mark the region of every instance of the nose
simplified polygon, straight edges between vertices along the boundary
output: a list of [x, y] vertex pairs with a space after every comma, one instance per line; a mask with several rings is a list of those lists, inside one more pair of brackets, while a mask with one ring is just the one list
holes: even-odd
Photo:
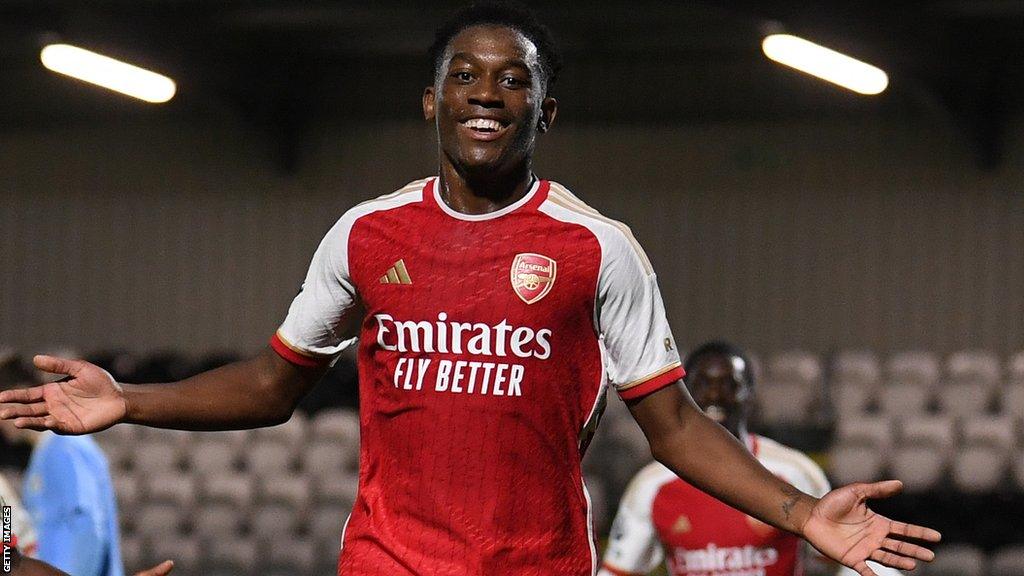
[[504, 108], [504, 102], [501, 91], [496, 78], [485, 77], [474, 84], [473, 89], [469, 95], [469, 104], [476, 105], [485, 108]]

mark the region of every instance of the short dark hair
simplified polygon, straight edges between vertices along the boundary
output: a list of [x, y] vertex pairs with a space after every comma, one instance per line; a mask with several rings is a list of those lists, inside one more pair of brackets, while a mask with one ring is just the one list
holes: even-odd
[[741, 359], [745, 365], [743, 382], [747, 387], [752, 388], [755, 382], [754, 368], [750, 360], [742, 349], [728, 342], [719, 340], [720, 341], [713, 341], [703, 344], [690, 353], [687, 357], [684, 364], [684, 369], [687, 374], [691, 374], [694, 370], [699, 360], [711, 356], [720, 356], [737, 357]]
[[545, 77], [545, 88], [549, 93], [562, 67], [562, 55], [549, 29], [539, 21], [531, 10], [523, 5], [513, 1], [486, 0], [474, 3], [460, 10], [448, 21], [436, 30], [434, 41], [428, 51], [432, 65], [434, 78], [440, 70], [445, 51], [452, 39], [465, 29], [478, 25], [496, 25], [512, 28], [519, 32], [533, 43], [537, 49], [539, 62]]

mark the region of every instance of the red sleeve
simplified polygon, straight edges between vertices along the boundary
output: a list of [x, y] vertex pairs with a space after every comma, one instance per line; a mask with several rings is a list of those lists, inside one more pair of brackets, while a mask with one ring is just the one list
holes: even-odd
[[620, 397], [624, 400], [630, 400], [646, 396], [671, 384], [685, 376], [685, 372], [682, 366], [677, 365], [660, 374], [656, 374], [648, 379], [619, 392]]
[[330, 363], [332, 358], [329, 356], [314, 356], [297, 349], [286, 341], [277, 332], [270, 338], [270, 345], [275, 352], [287, 361], [298, 366], [305, 367], [316, 367], [325, 366]]

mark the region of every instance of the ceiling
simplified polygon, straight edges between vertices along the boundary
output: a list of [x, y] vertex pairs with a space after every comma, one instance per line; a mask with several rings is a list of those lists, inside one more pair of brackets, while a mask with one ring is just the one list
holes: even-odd
[[[607, 0], [598, 2], [533, 2], [541, 18], [552, 28], [566, 55], [566, 67], [555, 93], [561, 100], [559, 122], [581, 123], [612, 122], [669, 123], [861, 116], [867, 114], [920, 115], [949, 114], [973, 141], [982, 165], [998, 164], [1007, 117], [1021, 109], [1019, 94], [1024, 82], [1024, 1], [838, 2], [664, 2]], [[311, 122], [418, 118], [420, 95], [430, 76], [425, 51], [435, 27], [463, 3], [440, 0], [419, 6], [406, 2], [298, 1], [102, 0], [85, 3], [47, 0], [0, 0], [0, 131], [74, 122], [98, 123], [128, 118], [189, 117], [236, 114], [265, 130], [282, 144], [283, 162]], [[162, 107], [140, 103], [46, 72], [38, 62], [38, 49], [50, 39], [59, 39], [125, 59], [170, 75], [179, 83], [178, 97]], [[890, 72], [891, 88], [878, 97], [860, 97], [768, 62], [760, 52], [760, 38], [770, 30], [787, 30], [875, 64]]]

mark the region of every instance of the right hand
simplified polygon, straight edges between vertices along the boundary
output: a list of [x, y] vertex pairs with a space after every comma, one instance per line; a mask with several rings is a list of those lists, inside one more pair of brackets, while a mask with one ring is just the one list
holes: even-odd
[[63, 380], [25, 389], [8, 390], [0, 393], [0, 420], [13, 420], [16, 427], [40, 431], [51, 430], [59, 434], [78, 435], [101, 431], [123, 420], [128, 412], [123, 389], [108, 372], [90, 363], [83, 361], [40, 355], [33, 358], [34, 365], [42, 371], [67, 375]]

